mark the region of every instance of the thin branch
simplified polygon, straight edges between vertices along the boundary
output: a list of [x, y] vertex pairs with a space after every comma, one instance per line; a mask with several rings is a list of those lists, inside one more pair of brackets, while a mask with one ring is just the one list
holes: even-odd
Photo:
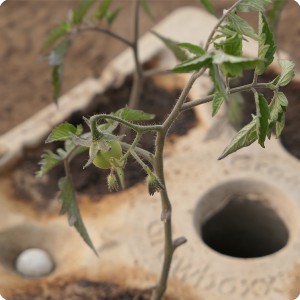
[[140, 11], [140, 0], [135, 0], [133, 10], [134, 8], [134, 17], [133, 38], [132, 47], [134, 59], [135, 67], [135, 71], [133, 84], [129, 100], [128, 105], [131, 108], [137, 108], [139, 103], [143, 82], [143, 71], [140, 63], [139, 56], [139, 49], [138, 45], [139, 33]]
[[65, 158], [63, 161], [65, 173], [67, 178], [70, 178], [68, 179], [72, 180], [72, 178], [69, 165], [68, 159]]
[[94, 25], [90, 25], [86, 27], [80, 27], [75, 30], [75, 33], [79, 32], [77, 33], [88, 31], [94, 31], [99, 32], [103, 34], [106, 34], [127, 45], [132, 48], [133, 48], [133, 43], [127, 39], [113, 32], [108, 29], [104, 28]]
[[218, 29], [219, 27], [224, 21], [227, 18], [228, 14], [232, 12], [238, 5], [242, 0], [238, 0], [233, 6], [227, 10], [219, 20], [218, 22], [213, 29], [210, 34], [205, 45], [204, 50], [207, 51], [210, 43], [214, 35]]
[[258, 79], [258, 75], [255, 71], [253, 77], [253, 84], [256, 84]]
[[[255, 88], [260, 89], [269, 88], [269, 83], [259, 83], [253, 84], [254, 83], [250, 84], [234, 88], [233, 88], [228, 91], [228, 95], [240, 92], [247, 91], [252, 90], [250, 89]], [[182, 106], [181, 111], [184, 111], [192, 108], [199, 105], [212, 101], [215, 95], [213, 94], [199, 99], [184, 103]]]
[[175, 249], [180, 246], [187, 242], [187, 239], [184, 237], [180, 237], [178, 238], [173, 241], [173, 245], [174, 249]]
[[138, 45], [139, 33], [140, 13], [140, 0], [135, 0], [134, 9], [134, 37], [133, 44], [134, 58], [136, 66], [136, 70], [138, 74], [138, 75], [141, 79], [143, 76], [143, 71], [140, 64], [139, 55], [139, 49]]
[[136, 133], [136, 134], [135, 138], [130, 146], [127, 150], [127, 152], [123, 155], [122, 160], [127, 160], [128, 156], [131, 154], [131, 150], [134, 150], [136, 146], [139, 142], [142, 136], [142, 134], [140, 133]]
[[146, 168], [149, 168], [142, 160], [133, 149], [128, 150], [130, 151], [130, 153], [135, 160], [140, 164], [145, 171], [148, 169]]
[[174, 121], [175, 121], [177, 117], [180, 113], [181, 112], [181, 108], [189, 93], [192, 87], [195, 82], [205, 71], [205, 69], [200, 70], [200, 71], [193, 73], [189, 80], [182, 91], [180, 96], [175, 105], [172, 111], [163, 124], [163, 126], [162, 124], [164, 130], [168, 130], [171, 126]]
[[158, 132], [162, 130], [162, 126], [160, 125], [140, 125], [131, 123], [120, 118], [116, 116], [103, 114], [98, 114], [91, 117], [91, 122], [97, 122], [100, 120], [107, 119], [111, 119], [120, 123], [130, 128], [136, 132], [142, 133], [152, 131], [156, 131]]
[[[153, 164], [153, 161], [154, 155], [150, 152], [139, 147], [135, 147], [135, 149], [134, 149], [137, 154], [146, 160], [151, 164]], [[132, 146], [124, 142], [120, 142], [123, 149], [127, 150]]]

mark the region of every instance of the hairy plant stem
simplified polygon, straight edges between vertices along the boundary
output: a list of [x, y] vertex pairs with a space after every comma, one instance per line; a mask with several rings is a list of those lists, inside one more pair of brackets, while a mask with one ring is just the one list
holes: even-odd
[[90, 121], [91, 125], [94, 121], [96, 125], [96, 123], [101, 120], [110, 119], [118, 122], [123, 125], [124, 125], [138, 133], [142, 133], [152, 131], [160, 131], [162, 130], [162, 126], [160, 125], [140, 125], [129, 122], [118, 117], [113, 115], [102, 114], [98, 114], [96, 115], [95, 115], [90, 118]]
[[[251, 83], [253, 84], [249, 84], [242, 86], [234, 88], [228, 90], [228, 95], [240, 92], [247, 91], [251, 90], [252, 88], [259, 89], [263, 89], [270, 88], [270, 83]], [[216, 94], [214, 94], [198, 99], [188, 102], [184, 103], [181, 108], [181, 111], [184, 111], [192, 108], [199, 105], [212, 101], [215, 95]]]
[[156, 174], [162, 183], [165, 187], [165, 189], [160, 191], [162, 210], [162, 216], [165, 215], [163, 222], [164, 222], [164, 258], [163, 265], [159, 281], [152, 293], [151, 300], [157, 300], [161, 299], [165, 292], [167, 287], [167, 282], [168, 278], [174, 250], [172, 238], [172, 219], [171, 221], [172, 206], [168, 196], [167, 189], [165, 185], [163, 165], [163, 152], [165, 141], [167, 131], [165, 129], [164, 132], [158, 132], [156, 140], [156, 151], [154, 159], [154, 170]]
[[151, 300], [161, 300], [166, 290], [172, 260], [175, 249], [182, 243], [173, 243], [172, 224], [172, 206], [170, 201], [165, 183], [164, 175], [163, 152], [167, 133], [173, 123], [181, 112], [181, 107], [186, 99], [190, 90], [197, 78], [203, 74], [205, 70], [204, 69], [194, 73], [189, 80], [182, 92], [172, 111], [165, 121], [162, 126], [162, 130], [157, 133], [155, 145], [154, 170], [156, 175], [164, 186], [166, 188], [160, 191], [162, 209], [161, 218], [164, 224], [164, 258], [160, 278], [151, 296]]
[[[205, 69], [200, 70], [200, 71], [193, 73], [183, 90], [172, 111], [163, 124], [161, 130], [157, 132], [155, 147], [156, 150], [154, 158], [154, 171], [166, 189], [160, 191], [162, 210], [161, 218], [164, 223], [164, 257], [163, 264], [159, 280], [151, 296], [151, 300], [161, 300], [166, 290], [171, 265], [174, 252], [178, 246], [186, 242], [186, 238], [180, 238], [173, 241], [172, 226], [172, 206], [168, 194], [164, 176], [163, 153], [166, 136], [173, 123], [182, 111], [213, 100], [214, 94], [191, 102], [184, 103], [193, 85], [198, 78], [204, 74]], [[234, 93], [249, 90], [253, 88], [267, 88], [269, 83], [253, 83], [251, 84], [229, 90], [229, 93]]]

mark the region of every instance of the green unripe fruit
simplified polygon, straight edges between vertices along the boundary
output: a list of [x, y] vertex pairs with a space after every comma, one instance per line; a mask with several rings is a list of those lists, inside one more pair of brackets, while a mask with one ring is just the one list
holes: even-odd
[[[97, 167], [103, 169], [110, 169], [111, 167], [111, 158], [120, 159], [122, 155], [122, 148], [119, 141], [115, 140], [108, 142], [110, 149], [109, 151], [105, 152], [98, 151], [98, 152], [94, 160], [93, 159], [93, 164]], [[91, 155], [91, 151], [90, 149], [90, 153]]]

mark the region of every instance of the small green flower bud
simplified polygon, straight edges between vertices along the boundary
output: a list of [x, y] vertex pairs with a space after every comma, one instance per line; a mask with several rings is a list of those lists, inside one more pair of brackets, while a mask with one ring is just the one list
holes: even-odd
[[107, 178], [107, 182], [109, 190], [112, 192], [113, 191], [118, 191], [119, 187], [117, 179], [115, 175], [113, 174], [115, 173], [110, 173]]
[[160, 192], [158, 191], [164, 190], [164, 187], [160, 180], [159, 180], [152, 172], [148, 174], [147, 179], [148, 187], [148, 191], [151, 196], [153, 196], [155, 192]]

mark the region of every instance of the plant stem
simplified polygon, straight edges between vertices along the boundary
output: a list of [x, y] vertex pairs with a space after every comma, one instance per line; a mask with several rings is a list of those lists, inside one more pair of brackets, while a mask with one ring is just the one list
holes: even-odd
[[[162, 217], [164, 224], [164, 260], [162, 269], [159, 281], [151, 296], [151, 300], [160, 300], [166, 291], [168, 278], [173, 255], [175, 248], [173, 247], [172, 234], [172, 222], [171, 218], [172, 208], [171, 203], [168, 196], [166, 186], [165, 189], [160, 191], [162, 210]], [[154, 170], [156, 174], [165, 187], [164, 173], [163, 168], [163, 152], [167, 130], [163, 132], [159, 132], [156, 139], [156, 151], [154, 161]]]
[[134, 76], [133, 85], [131, 89], [131, 92], [128, 104], [129, 108], [137, 108], [139, 104], [139, 100], [141, 93], [143, 83], [144, 79], [143, 76], [143, 72], [139, 59], [139, 50], [138, 46], [139, 30], [140, 4], [140, 0], [135, 0], [134, 5], [134, 26], [133, 31], [134, 39], [133, 37], [132, 47], [134, 59], [135, 67], [135, 72]]
[[104, 119], [110, 119], [118, 122], [123, 125], [124, 125], [133, 130], [136, 132], [140, 133], [152, 131], [160, 131], [162, 130], [162, 126], [160, 125], [140, 125], [129, 122], [118, 117], [113, 115], [102, 114], [98, 114], [93, 116], [90, 118], [90, 123], [97, 122]]
[[[232, 94], [240, 92], [247, 91], [251, 90], [253, 88], [257, 89], [264, 88], [269, 88], [269, 83], [255, 83], [257, 84], [251, 83], [253, 84], [249, 84], [242, 86], [230, 89], [228, 92], [229, 95]], [[181, 108], [181, 111], [184, 111], [192, 108], [199, 105], [212, 101], [215, 95], [213, 94], [199, 99], [184, 103]]]
[[162, 130], [157, 133], [155, 145], [156, 152], [154, 158], [154, 170], [156, 175], [165, 187], [165, 189], [160, 191], [162, 209], [161, 218], [164, 224], [164, 260], [159, 281], [152, 293], [151, 300], [160, 300], [163, 296], [166, 290], [172, 260], [175, 249], [183, 243], [173, 243], [172, 224], [172, 206], [168, 196], [167, 188], [165, 184], [164, 174], [163, 153], [166, 136], [173, 123], [181, 112], [181, 107], [186, 99], [190, 90], [197, 78], [203, 74], [205, 70], [204, 69], [193, 74], [184, 88], [172, 111], [165, 121], [162, 126]]
[[[200, 71], [193, 73], [183, 90], [172, 111], [165, 121], [162, 126], [162, 130], [157, 133], [155, 148], [156, 150], [154, 158], [154, 169], [157, 176], [165, 187], [165, 189], [160, 191], [162, 210], [162, 220], [164, 223], [164, 258], [163, 265], [159, 281], [151, 296], [151, 300], [161, 300], [167, 288], [167, 283], [173, 256], [175, 249], [186, 241], [185, 238], [176, 239], [173, 243], [172, 226], [172, 206], [168, 196], [167, 189], [164, 178], [163, 159], [163, 152], [166, 136], [168, 131], [180, 113], [185, 110], [193, 107], [213, 100], [214, 94], [188, 103], [184, 103], [188, 95], [188, 94], [196, 80], [204, 73], [205, 69], [200, 70]], [[240, 87], [231, 89], [228, 93], [234, 93], [249, 90], [253, 88], [267, 88], [268, 83], [259, 83], [253, 84], [254, 83]], [[175, 242], [179, 240], [179, 243]]]
[[[153, 161], [154, 155], [150, 152], [139, 147], [135, 147], [135, 152], [144, 159], [146, 160], [151, 164], [153, 164]], [[123, 149], [128, 150], [131, 146], [131, 145], [127, 143], [120, 141], [122, 142], [120, 142]]]
[[219, 27], [224, 21], [227, 18], [228, 14], [232, 12], [238, 5], [242, 0], [238, 0], [233, 6], [227, 10], [219, 20], [218, 22], [213, 29], [210, 34], [205, 45], [204, 50], [207, 51], [210, 43], [214, 35]]
[[165, 121], [162, 126], [165, 131], [168, 131], [169, 129], [180, 113], [181, 112], [181, 108], [189, 93], [192, 87], [195, 82], [205, 71], [205, 69], [203, 69], [198, 72], [193, 73], [189, 80], [182, 91], [180, 96], [170, 114]]
[[134, 47], [133, 46], [132, 42], [121, 36], [113, 32], [108, 29], [100, 27], [96, 25], [88, 25], [88, 26], [80, 28], [76, 28], [76, 32], [92, 31], [96, 31], [101, 33], [106, 34], [127, 45], [130, 47]]

